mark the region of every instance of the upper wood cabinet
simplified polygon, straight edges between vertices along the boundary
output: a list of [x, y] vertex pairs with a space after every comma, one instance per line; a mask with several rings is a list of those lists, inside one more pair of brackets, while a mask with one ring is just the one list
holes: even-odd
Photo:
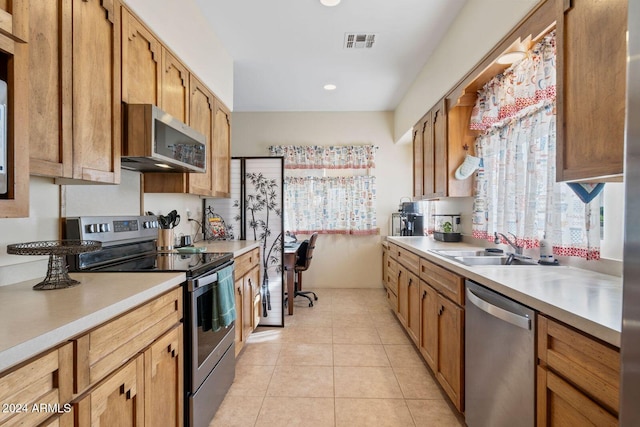
[[160, 104], [161, 109], [184, 123], [189, 123], [189, 86], [190, 74], [186, 67], [173, 55], [167, 50], [162, 48], [162, 64]]
[[133, 13], [123, 6], [122, 45], [122, 101], [126, 103], [148, 103], [156, 105], [169, 114], [205, 135], [207, 142], [208, 155], [206, 173], [144, 173], [144, 191], [148, 193], [182, 193], [213, 197], [230, 197], [230, 143], [231, 127], [230, 112], [198, 78], [174, 55], [159, 40]]
[[43, 1], [30, 2], [29, 12], [30, 16], [29, 71], [30, 79], [29, 104], [30, 124], [29, 129], [30, 151], [30, 174], [54, 177], [72, 177], [73, 148], [72, 117], [72, 63], [71, 2], [64, 0]]
[[596, 0], [558, 0], [557, 38], [557, 181], [590, 181], [621, 180], [623, 171], [626, 73], [627, 0], [600, 1]]
[[216, 99], [212, 148], [212, 158], [211, 165], [213, 172], [213, 197], [230, 197], [230, 171], [231, 149], [231, 115], [229, 110], [220, 101]]
[[27, 217], [29, 213], [29, 177], [28, 173], [29, 153], [28, 147], [29, 129], [28, 99], [29, 77], [29, 59], [28, 44], [24, 42], [29, 40], [29, 2], [23, 1], [4, 2], [3, 8], [0, 12], [0, 28], [3, 32], [0, 36], [0, 80], [6, 81], [8, 94], [6, 140], [7, 144], [6, 163], [7, 190], [5, 194], [0, 194], [0, 217]]
[[146, 27], [142, 24], [126, 9], [122, 7], [122, 101], [131, 104], [152, 104], [160, 107], [160, 86], [162, 67], [161, 44]]
[[446, 99], [442, 98], [413, 128], [414, 180], [414, 198], [458, 197], [471, 196], [472, 180], [457, 180], [454, 175], [456, 169], [464, 160], [467, 153], [472, 154], [472, 149], [474, 134], [463, 129], [467, 127], [471, 109], [462, 109], [448, 110]]
[[89, 182], [116, 184], [120, 181], [121, 118], [121, 78], [120, 9], [117, 2], [105, 2], [98, 0], [74, 0], [70, 1], [30, 2], [30, 39], [35, 41], [29, 51], [30, 111], [34, 119], [29, 129], [29, 140], [31, 156], [30, 170], [31, 174], [70, 179], [58, 183]]

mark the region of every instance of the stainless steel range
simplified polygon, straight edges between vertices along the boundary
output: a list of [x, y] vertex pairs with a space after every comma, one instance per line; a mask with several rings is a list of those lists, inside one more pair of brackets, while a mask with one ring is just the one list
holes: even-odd
[[102, 242], [103, 250], [68, 257], [69, 271], [113, 272], [165, 272], [169, 271], [184, 272], [187, 277], [184, 287], [185, 387], [185, 426], [208, 426], [235, 377], [235, 323], [215, 330], [204, 321], [210, 314], [206, 309], [215, 303], [218, 272], [233, 265], [233, 253], [202, 253], [186, 254], [156, 251], [159, 224], [156, 216], [134, 216], [100, 217], [99, 216], [66, 218], [65, 235], [66, 239], [95, 240]]

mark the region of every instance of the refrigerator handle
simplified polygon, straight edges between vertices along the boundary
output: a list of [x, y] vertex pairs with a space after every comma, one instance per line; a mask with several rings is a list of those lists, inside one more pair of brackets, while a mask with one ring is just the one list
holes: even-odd
[[523, 329], [530, 330], [531, 328], [531, 319], [528, 317], [519, 315], [489, 303], [475, 294], [468, 288], [466, 290], [466, 295], [468, 300], [477, 307], [488, 314]]

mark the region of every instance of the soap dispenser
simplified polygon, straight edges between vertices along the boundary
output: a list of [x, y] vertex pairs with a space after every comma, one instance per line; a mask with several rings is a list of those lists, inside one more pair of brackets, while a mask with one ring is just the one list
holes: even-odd
[[539, 262], [545, 264], [555, 264], [555, 259], [553, 253], [553, 248], [550, 242], [546, 238], [546, 233], [545, 233], [539, 243], [540, 249], [540, 257]]

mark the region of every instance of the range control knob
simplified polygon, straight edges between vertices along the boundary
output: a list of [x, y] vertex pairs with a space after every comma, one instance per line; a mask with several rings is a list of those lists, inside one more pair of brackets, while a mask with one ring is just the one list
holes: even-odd
[[88, 224], [86, 227], [87, 234], [88, 233], [94, 233], [98, 231], [97, 228], [97, 224]]
[[110, 228], [108, 223], [102, 223], [104, 224], [99, 224], [99, 231], [102, 232], [107, 232], [111, 229]]

